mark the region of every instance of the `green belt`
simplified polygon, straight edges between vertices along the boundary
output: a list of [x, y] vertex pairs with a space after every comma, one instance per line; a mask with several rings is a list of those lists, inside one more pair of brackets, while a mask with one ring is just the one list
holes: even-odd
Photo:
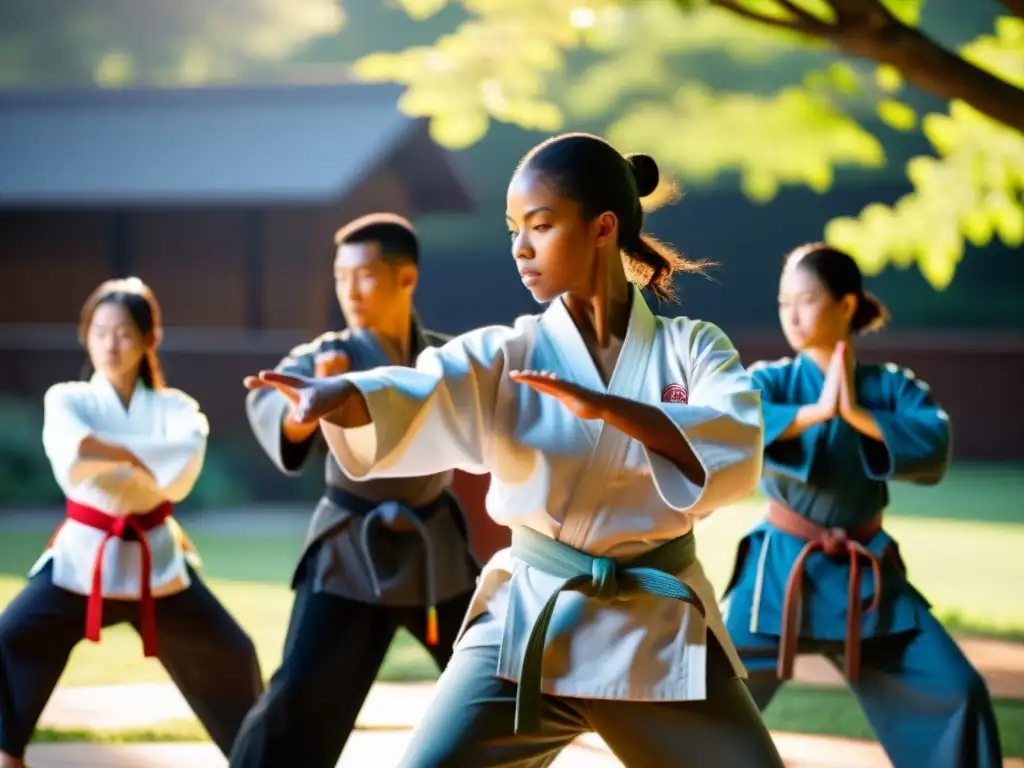
[[692, 531], [631, 560], [621, 562], [605, 557], [593, 557], [528, 528], [518, 527], [513, 529], [511, 551], [513, 556], [528, 565], [550, 575], [565, 579], [547, 601], [537, 618], [526, 645], [516, 700], [515, 733], [536, 733], [540, 731], [542, 698], [541, 690], [543, 655], [549, 626], [559, 594], [567, 589], [582, 592], [603, 602], [610, 602], [621, 593], [641, 593], [679, 600], [692, 605], [704, 616], [704, 607], [699, 597], [684, 583], [670, 574], [680, 572], [696, 562], [696, 543]]

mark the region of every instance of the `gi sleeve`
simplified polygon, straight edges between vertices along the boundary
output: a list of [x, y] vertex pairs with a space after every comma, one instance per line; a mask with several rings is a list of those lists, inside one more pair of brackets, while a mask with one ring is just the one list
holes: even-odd
[[952, 444], [951, 424], [947, 414], [934, 399], [927, 384], [915, 377], [912, 372], [889, 365], [884, 372], [885, 389], [890, 393], [891, 410], [868, 409], [883, 436], [881, 441], [861, 435], [861, 454], [864, 468], [869, 477], [876, 480], [902, 480], [925, 485], [936, 484], [942, 479], [950, 463]]
[[474, 474], [487, 473], [490, 437], [499, 382], [505, 371], [507, 356], [503, 345], [512, 328], [492, 325], [454, 338], [442, 347], [426, 349], [418, 356], [415, 367], [386, 366], [346, 376], [365, 398], [372, 421], [368, 426], [347, 430], [321, 421], [321, 427], [328, 445], [343, 471], [352, 479], [423, 476], [458, 469]]
[[[248, 393], [245, 404], [248, 421], [258, 443], [277, 468], [286, 475], [295, 476], [301, 473], [318, 446], [323, 444], [319, 429], [301, 443], [294, 443], [287, 439], [283, 432], [283, 422], [291, 413], [291, 403], [277, 390], [270, 388], [254, 390]], [[298, 346], [279, 362], [275, 369], [280, 372], [311, 377], [315, 375], [315, 359], [320, 349], [320, 339]]]
[[86, 437], [94, 436], [94, 432], [81, 408], [77, 391], [81, 389], [78, 383], [53, 384], [44, 395], [44, 415], [42, 435], [43, 446], [58, 486], [66, 493], [74, 486], [103, 472], [121, 466], [117, 462], [95, 459], [86, 459], [81, 456], [81, 444]]
[[673, 462], [645, 449], [657, 489], [666, 503], [674, 509], [701, 516], [746, 497], [755, 487], [760, 477], [764, 434], [759, 392], [742, 365], [738, 354], [725, 333], [713, 324], [676, 318], [670, 327], [674, 349], [680, 349], [690, 389], [687, 403], [660, 403], [659, 407], [672, 422], [689, 445], [705, 472], [704, 484], [700, 487], [688, 479]]

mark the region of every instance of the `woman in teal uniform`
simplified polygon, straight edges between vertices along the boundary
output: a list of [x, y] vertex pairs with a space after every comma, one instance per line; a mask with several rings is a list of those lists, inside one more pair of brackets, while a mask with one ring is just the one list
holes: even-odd
[[792, 672], [795, 653], [822, 653], [842, 668], [878, 738], [896, 768], [996, 768], [1002, 765], [999, 737], [986, 684], [931, 612], [927, 600], [908, 582], [896, 543], [882, 528], [882, 514], [889, 501], [887, 482], [898, 480], [931, 485], [940, 482], [949, 464], [952, 431], [946, 414], [912, 372], [893, 365], [856, 364], [852, 337], [884, 326], [888, 314], [877, 299], [864, 291], [862, 274], [851, 256], [820, 243], [799, 247], [786, 257], [779, 293], [780, 322], [796, 357], [754, 364], [750, 371], [763, 396], [765, 450], [761, 488], [769, 500], [768, 514], [741, 542], [725, 601], [727, 628], [748, 671], [750, 690], [762, 711]]

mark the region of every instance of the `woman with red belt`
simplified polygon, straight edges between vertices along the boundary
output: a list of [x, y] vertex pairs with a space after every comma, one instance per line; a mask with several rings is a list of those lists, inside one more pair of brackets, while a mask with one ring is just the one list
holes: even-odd
[[172, 506], [190, 494], [204, 462], [208, 425], [196, 402], [179, 390], [167, 388], [156, 353], [162, 330], [159, 306], [150, 289], [136, 278], [104, 282], [89, 298], [82, 309], [80, 336], [88, 351], [91, 373], [88, 380], [55, 384], [45, 395], [43, 442], [56, 479], [66, 497], [67, 516], [32, 571], [25, 589], [0, 613], [0, 768], [23, 768], [25, 747], [74, 647], [83, 637], [98, 642], [101, 628], [123, 622], [131, 623], [141, 636], [145, 656], [158, 657], [220, 749], [227, 755], [244, 716], [263, 690], [254, 644], [197, 575], [198, 555], [172, 517]]

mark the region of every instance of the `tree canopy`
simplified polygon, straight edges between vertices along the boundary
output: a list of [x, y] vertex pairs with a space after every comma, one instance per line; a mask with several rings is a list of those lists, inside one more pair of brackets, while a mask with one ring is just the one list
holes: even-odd
[[[756, 201], [770, 202], [781, 185], [802, 184], [823, 193], [832, 185], [836, 168], [881, 168], [887, 160], [870, 117], [901, 131], [922, 131], [934, 153], [912, 158], [905, 168], [914, 190], [891, 205], [871, 204], [857, 215], [830, 221], [824, 238], [854, 254], [869, 274], [890, 263], [904, 267], [916, 262], [927, 281], [940, 290], [951, 282], [967, 241], [981, 247], [997, 237], [1011, 247], [1024, 241], [1024, 0], [1006, 0], [992, 30], [952, 50], [920, 28], [922, 0], [460, 0], [467, 17], [433, 43], [394, 53], [372, 53], [357, 62], [356, 73], [368, 80], [400, 82], [407, 87], [400, 106], [410, 114], [429, 117], [436, 140], [450, 147], [466, 147], [481, 139], [493, 119], [533, 130], [554, 131], [581, 121], [593, 124], [617, 146], [650, 152], [686, 183], [702, 183], [725, 173], [738, 173], [745, 193]], [[456, 0], [397, 0], [414, 19], [429, 19]], [[802, 64], [792, 81], [768, 86], [763, 70], [783, 59]], [[694, 58], [721, 52], [717, 69], [693, 64]], [[914, 104], [923, 100], [907, 84], [929, 96], [921, 116]], [[746, 68], [746, 86], [734, 74], [737, 67]]]
[[331, 0], [107, 0], [5, 0], [0, 5], [0, 87], [31, 85], [62, 86], [72, 85], [195, 84], [238, 76], [247, 66], [285, 57], [317, 35], [336, 34], [342, 27], [344, 16], [341, 4]]
[[23, 85], [197, 83], [275, 78], [302, 57], [326, 66], [352, 58], [358, 78], [405, 84], [400, 106], [408, 114], [430, 118], [433, 137], [450, 148], [465, 148], [481, 140], [495, 120], [544, 133], [573, 128], [598, 131], [624, 150], [649, 152], [687, 187], [736, 176], [748, 198], [767, 204], [784, 185], [801, 185], [825, 193], [840, 173], [875, 172], [892, 163], [893, 129], [924, 145], [905, 165], [912, 191], [890, 205], [880, 202], [828, 223], [823, 237], [854, 254], [868, 273], [916, 264], [929, 282], [939, 290], [950, 284], [967, 243], [983, 246], [997, 238], [1012, 248], [1024, 242], [1024, 0], [955, 0], [945, 14], [945, 27], [926, 12], [945, 0], [872, 0], [391, 0], [410, 24], [380, 23], [381, 11], [353, 4], [349, 11], [362, 22], [337, 35], [347, 19], [337, 0], [9, 0], [0, 5], [0, 87]]

